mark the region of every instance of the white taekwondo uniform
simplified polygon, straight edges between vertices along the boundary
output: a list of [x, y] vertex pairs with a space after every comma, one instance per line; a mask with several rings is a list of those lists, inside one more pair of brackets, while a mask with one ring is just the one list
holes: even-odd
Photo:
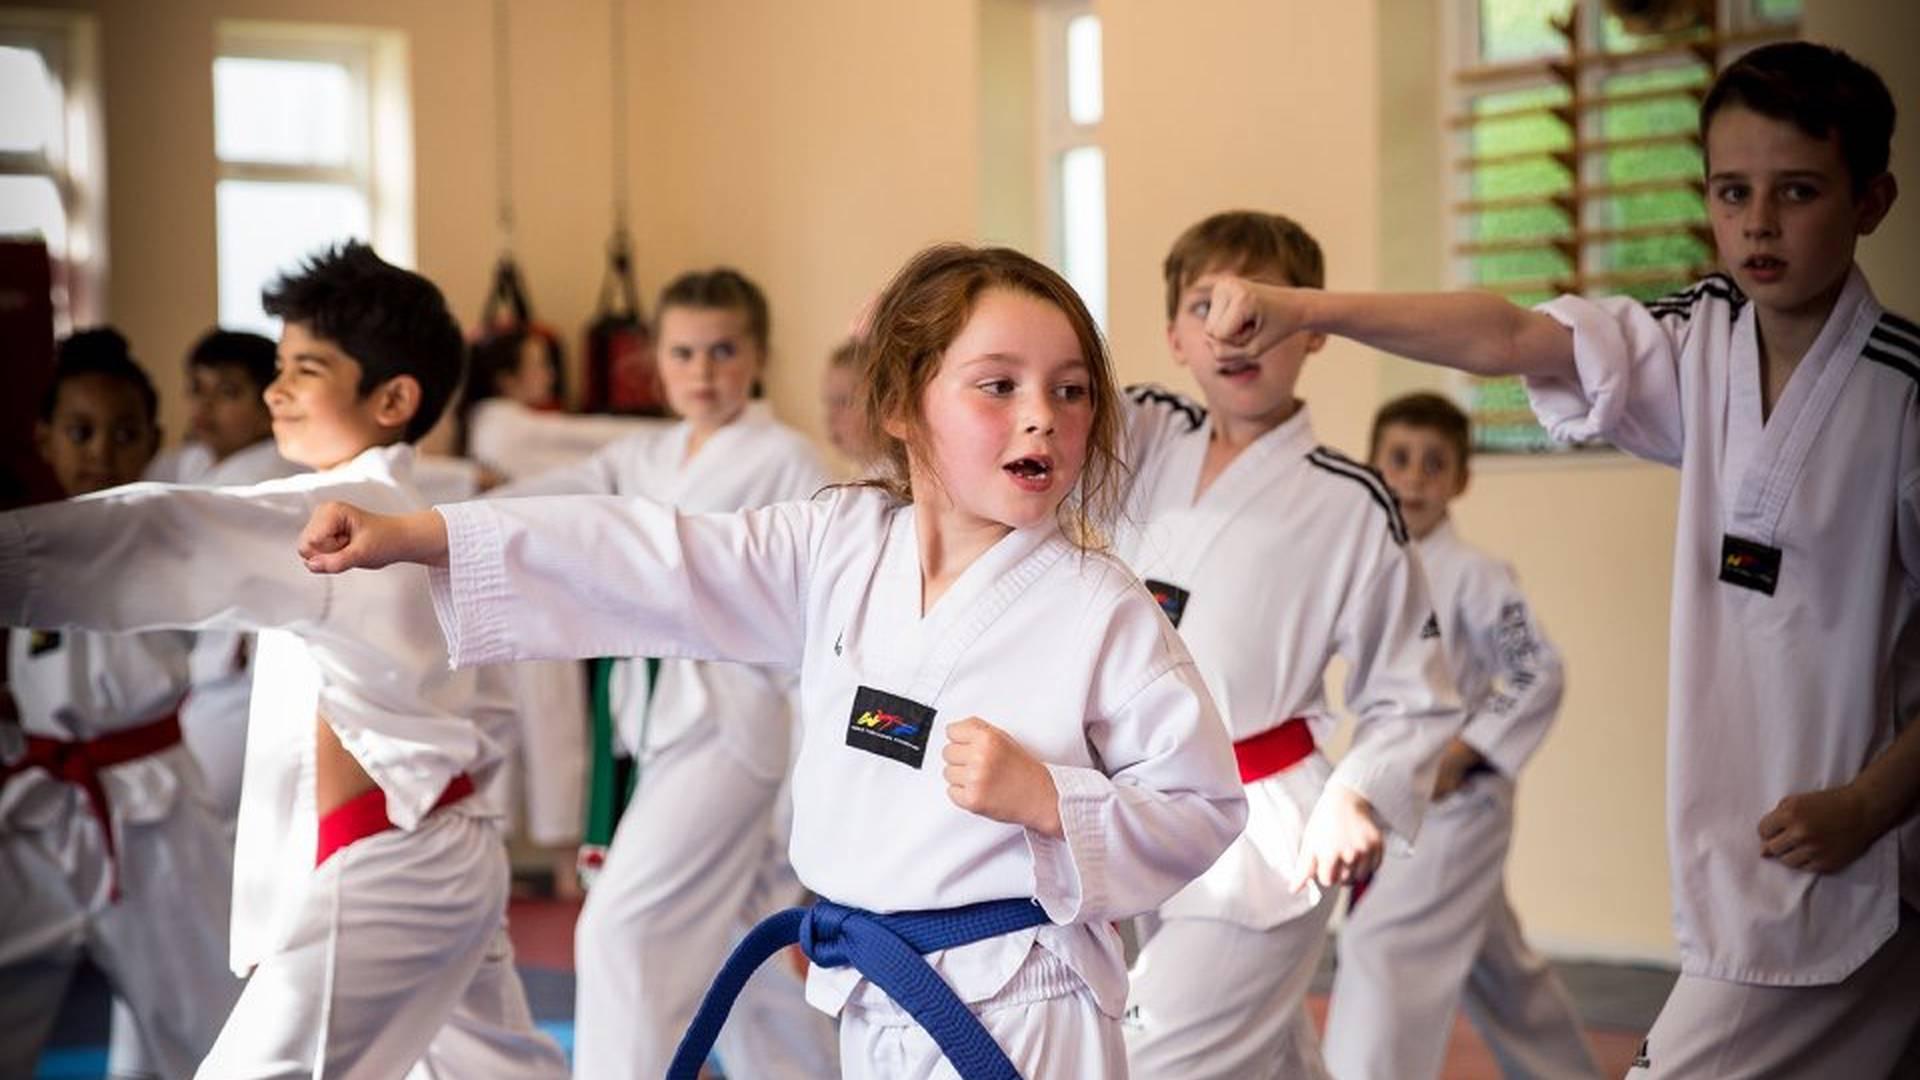
[[[1185, 650], [1128, 571], [1108, 556], [1075, 550], [1053, 525], [1012, 532], [976, 559], [923, 617], [916, 511], [875, 489], [841, 489], [819, 499], [733, 514], [683, 515], [641, 498], [495, 500], [441, 508], [449, 526], [450, 570], [434, 572], [435, 598], [457, 664], [541, 657], [650, 654], [776, 665], [799, 672], [803, 732], [793, 780], [792, 863], [806, 887], [832, 901], [878, 912], [948, 908], [980, 901], [1033, 898], [1051, 920], [1045, 925], [933, 954], [926, 958], [1028, 1076], [1121, 1076], [1126, 1068], [1117, 1025], [1128, 983], [1115, 921], [1153, 908], [1199, 874], [1240, 831], [1246, 809], [1223, 728]], [[1000, 727], [1046, 764], [1059, 790], [1064, 839], [1053, 839], [962, 811], [949, 800], [940, 759], [947, 724], [976, 715]], [[840, 1017], [843, 1076], [947, 1076], [934, 1042], [855, 969], [812, 967], [807, 999]], [[713, 729], [697, 738], [744, 737]]]
[[[215, 803], [231, 828], [238, 811], [252, 676], [249, 662], [254, 644], [251, 634], [207, 630], [195, 636], [191, 663], [192, 692], [180, 708], [180, 718], [187, 745], [200, 765]], [[266, 438], [217, 460], [202, 442], [190, 442], [160, 455], [146, 472], [145, 479], [169, 483], [224, 487], [245, 486], [306, 471], [281, 457], [272, 438]]]
[[[669, 658], [650, 687], [644, 661], [623, 659], [615, 665], [612, 692], [621, 743], [640, 765], [640, 780], [586, 901], [576, 932], [575, 1068], [582, 1077], [652, 1080], [663, 1074], [711, 979], [716, 961], [738, 936], [767, 915], [799, 902], [799, 894], [759, 897], [756, 876], [785, 878], [785, 852], [765, 842], [789, 763], [791, 677], [770, 669]], [[658, 424], [614, 442], [576, 465], [537, 475], [497, 490], [495, 497], [572, 494], [638, 495], [691, 512], [732, 511], [809, 498], [828, 482], [812, 444], [756, 402], [688, 456], [690, 424]], [[748, 986], [746, 1006], [763, 1026], [756, 1041], [742, 1022], [729, 1024], [717, 1049], [723, 1063], [737, 1075], [809, 1078], [834, 1067], [832, 1024], [805, 1003], [799, 981], [782, 965], [770, 965]]]
[[1511, 568], [1463, 541], [1445, 518], [1416, 545], [1442, 625], [1441, 639], [1469, 716], [1458, 737], [1486, 759], [1463, 786], [1429, 808], [1415, 852], [1382, 868], [1346, 919], [1337, 940], [1338, 963], [1325, 1036], [1326, 1065], [1337, 1080], [1438, 1078], [1458, 1007], [1464, 1010], [1509, 1074], [1556, 1080], [1599, 1077], [1569, 996], [1546, 962], [1528, 947], [1507, 897], [1503, 876], [1512, 833], [1515, 780], [1551, 727], [1565, 686], [1561, 658], [1534, 618]]
[[[503, 925], [509, 875], [494, 808], [477, 796], [432, 811], [459, 776], [484, 787], [511, 735], [511, 719], [500, 703], [487, 701], [473, 672], [450, 672], [427, 599], [424, 571], [326, 578], [307, 573], [293, 549], [314, 506], [334, 498], [393, 513], [420, 506], [408, 479], [411, 447], [372, 448], [334, 469], [238, 488], [199, 488], [143, 483], [0, 516], [0, 623], [126, 631], [167, 627], [257, 631], [256, 677], [234, 866], [230, 966], [252, 976], [199, 1074], [212, 1080], [305, 1075], [390, 1077], [418, 1066], [438, 1076], [562, 1076], [565, 1066], [556, 1046], [533, 1028]], [[375, 782], [394, 828], [360, 839], [315, 866], [319, 841], [314, 786], [314, 717], [321, 717]]]
[[1920, 328], [1882, 308], [1855, 267], [1816, 341], [1801, 359], [1770, 416], [1764, 418], [1755, 308], [1723, 274], [1653, 303], [1561, 297], [1539, 309], [1573, 330], [1576, 377], [1528, 381], [1535, 410], [1556, 438], [1604, 437], [1628, 453], [1681, 469], [1671, 617], [1667, 802], [1670, 870], [1682, 976], [1651, 1032], [1635, 1076], [1885, 1076], [1920, 1016], [1920, 819], [1888, 832], [1843, 871], [1821, 876], [1762, 857], [1757, 824], [1783, 797], [1847, 784], [1914, 719], [1920, 696]]
[[[173, 631], [127, 634], [14, 629], [8, 636], [8, 683], [20, 711], [20, 727], [0, 719], [0, 906], [0, 1076], [28, 1076], [62, 1006], [68, 983], [83, 953], [106, 973], [116, 996], [117, 1076], [188, 1077], [212, 1045], [242, 987], [226, 966], [231, 850], [228, 835], [180, 732], [176, 710], [188, 686], [189, 635]], [[28, 738], [41, 742], [41, 760], [30, 765]]]
[[1427, 588], [1392, 495], [1375, 473], [1316, 444], [1307, 406], [1244, 449], [1196, 501], [1194, 493], [1213, 427], [1203, 408], [1154, 386], [1130, 389], [1127, 458], [1135, 473], [1115, 549], [1164, 601], [1237, 743], [1276, 730], [1298, 717], [1323, 746], [1339, 724], [1324, 698], [1325, 669], [1337, 654], [1350, 664], [1346, 700], [1359, 722], [1351, 749], [1336, 768], [1317, 749], [1293, 766], [1248, 784], [1248, 829], [1206, 874], [1164, 904], [1135, 965], [1126, 1036], [1131, 1065], [1142, 1077], [1296, 1077], [1322, 1074], [1319, 1045], [1304, 1004], [1336, 893], [1311, 884], [1296, 895], [1287, 883], [1308, 817], [1329, 779], [1369, 800], [1395, 849], [1404, 850], [1419, 828], [1438, 753], [1460, 725], [1460, 712]]

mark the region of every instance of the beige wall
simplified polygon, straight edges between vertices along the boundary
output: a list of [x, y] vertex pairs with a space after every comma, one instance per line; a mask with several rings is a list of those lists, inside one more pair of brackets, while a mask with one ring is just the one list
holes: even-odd
[[969, 238], [976, 230], [978, 171], [976, 12], [970, 0], [820, 0], [799, 4], [728, 0], [639, 0], [633, 5], [646, 74], [636, 85], [636, 151], [647, 159], [634, 183], [642, 276], [649, 290], [680, 270], [727, 260], [763, 285], [772, 301], [775, 328], [768, 391], [782, 415], [809, 432], [821, 433], [817, 381], [828, 350], [845, 335], [854, 312], [914, 250], [936, 240]]
[[[1037, 207], [1008, 176], [1033, 177], [1017, 110], [1033, 86], [1019, 26], [1024, 0], [627, 0], [633, 219], [643, 289], [651, 294], [672, 272], [726, 261], [765, 285], [776, 315], [770, 395], [785, 417], [817, 434], [816, 375], [853, 311], [920, 244], [946, 238], [1032, 239]], [[1334, 288], [1431, 288], [1444, 284], [1444, 140], [1438, 135], [1447, 8], [1440, 0], [1211, 0], [1202, 19], [1186, 3], [1115, 0], [1104, 4], [1113, 345], [1123, 376], [1189, 385], [1167, 358], [1158, 262], [1177, 231], [1211, 211], [1248, 205], [1291, 213], [1322, 239]], [[1675, 482], [1664, 470], [1612, 461], [1483, 466], [1457, 514], [1467, 535], [1513, 560], [1569, 662], [1571, 686], [1562, 722], [1523, 786], [1511, 886], [1531, 930], [1552, 945], [1618, 955], [1670, 954], [1661, 823], [1666, 614]], [[473, 319], [495, 254], [491, 3], [475, 0], [73, 0], [46, 4], [99, 14], [107, 97], [112, 313], [153, 366], [172, 365], [215, 312], [210, 64], [215, 17], [330, 21], [401, 29], [409, 38], [416, 145], [417, 264]], [[597, 291], [610, 215], [608, 9], [599, 0], [513, 0], [516, 245], [541, 313], [576, 341]], [[1305, 386], [1323, 440], [1359, 452], [1369, 416], [1382, 393], [1431, 382], [1431, 373], [1337, 342], [1310, 366]], [[1890, 0], [1809, 0], [1809, 30], [1876, 63], [1914, 118], [1920, 74], [1899, 49], [1920, 37], [1920, 6]], [[1920, 312], [1920, 211], [1910, 197], [1861, 255], [1884, 300]], [[1920, 187], [1920, 141], [1907, 131], [1898, 143], [1895, 169]], [[176, 380], [163, 378], [169, 427], [184, 427]]]

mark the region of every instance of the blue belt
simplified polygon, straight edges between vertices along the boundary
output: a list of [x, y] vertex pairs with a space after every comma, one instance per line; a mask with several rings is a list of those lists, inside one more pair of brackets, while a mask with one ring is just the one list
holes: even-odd
[[882, 915], [821, 900], [809, 908], [789, 908], [762, 921], [742, 938], [715, 979], [678, 1047], [667, 1074], [668, 1080], [695, 1080], [744, 984], [760, 964], [788, 945], [797, 943], [812, 962], [828, 969], [851, 964], [927, 1030], [963, 1080], [1019, 1080], [1019, 1073], [975, 1016], [925, 960], [924, 953], [956, 947], [1047, 923], [1043, 909], [1034, 901], [1014, 899], [979, 903], [951, 909]]

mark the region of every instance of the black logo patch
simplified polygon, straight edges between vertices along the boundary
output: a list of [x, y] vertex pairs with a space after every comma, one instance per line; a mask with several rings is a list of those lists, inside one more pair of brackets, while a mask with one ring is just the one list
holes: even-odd
[[1173, 626], [1179, 627], [1190, 595], [1188, 591], [1177, 586], [1148, 578], [1144, 583], [1156, 602]]
[[1779, 575], [1782, 553], [1779, 549], [1728, 534], [1723, 537], [1719, 576], [1720, 581], [1770, 596], [1774, 594]]
[[846, 745], [898, 761], [914, 769], [922, 766], [936, 710], [892, 694], [862, 686], [856, 691], [846, 736]]
[[38, 656], [59, 649], [62, 643], [62, 634], [55, 631], [32, 630], [29, 637], [29, 656]]
[[1441, 628], [1437, 618], [1437, 614], [1430, 612], [1422, 626], [1419, 635], [1420, 640], [1429, 640], [1441, 637]]

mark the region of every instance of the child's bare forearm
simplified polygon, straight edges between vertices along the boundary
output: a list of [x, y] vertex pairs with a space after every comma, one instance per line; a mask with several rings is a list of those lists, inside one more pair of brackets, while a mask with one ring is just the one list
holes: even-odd
[[1864, 800], [1869, 822], [1877, 836], [1898, 827], [1920, 812], [1920, 717], [1915, 717], [1887, 748], [1875, 757], [1854, 781], [1853, 785]]
[[1522, 308], [1490, 294], [1471, 292], [1404, 294], [1330, 293], [1315, 290], [1298, 290], [1305, 312], [1305, 329], [1349, 338], [1387, 352], [1480, 375], [1568, 376], [1574, 373], [1572, 332], [1547, 315]]

